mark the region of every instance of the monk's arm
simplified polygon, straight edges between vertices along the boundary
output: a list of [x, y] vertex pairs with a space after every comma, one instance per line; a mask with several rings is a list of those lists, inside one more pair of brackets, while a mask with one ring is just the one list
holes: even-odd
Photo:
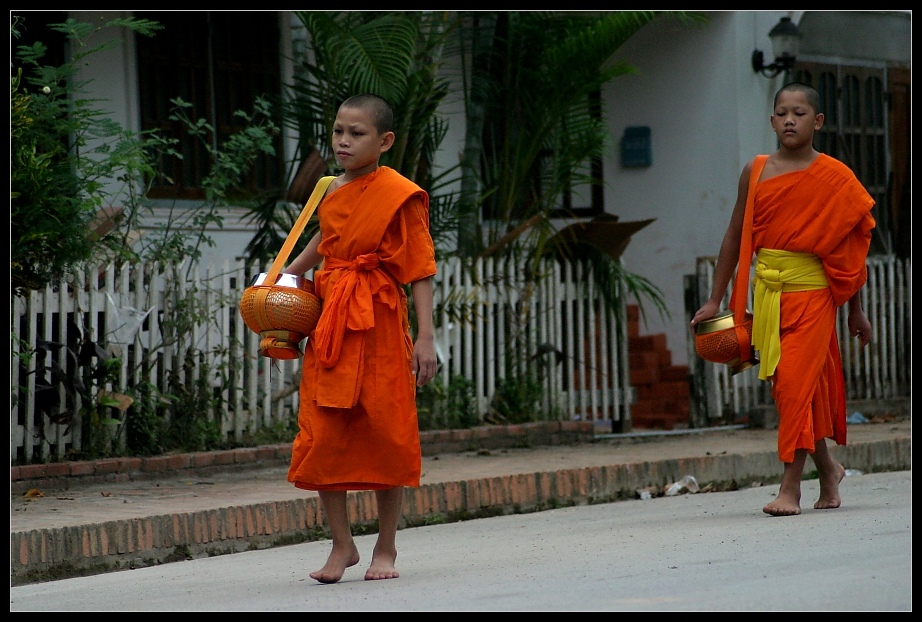
[[738, 194], [732, 215], [723, 239], [716, 264], [710, 297], [695, 314], [691, 322], [692, 329], [698, 322], [711, 318], [719, 311], [721, 302], [738, 263], [742, 231], [748, 192], [749, 181], [752, 165], [751, 161], [743, 168], [738, 183]]
[[848, 300], [848, 326], [850, 335], [858, 338], [861, 346], [866, 346], [871, 340], [871, 326], [861, 306], [860, 295], [860, 289]]
[[413, 370], [417, 377], [417, 386], [422, 386], [428, 383], [435, 375], [437, 371], [437, 360], [434, 343], [433, 310], [433, 289], [432, 278], [428, 277], [411, 283], [411, 289], [417, 321], [417, 335], [414, 343], [413, 358]]
[[312, 238], [304, 249], [283, 271], [283, 273], [294, 274], [301, 276], [309, 270], [317, 266], [323, 257], [317, 251], [321, 238], [319, 230]]

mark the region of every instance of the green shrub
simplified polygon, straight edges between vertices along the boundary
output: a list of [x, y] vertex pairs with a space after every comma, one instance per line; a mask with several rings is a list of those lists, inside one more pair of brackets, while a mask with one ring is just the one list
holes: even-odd
[[451, 376], [447, 388], [438, 377], [426, 385], [417, 389], [417, 405], [420, 430], [447, 429], [466, 429], [479, 425], [480, 421], [476, 406], [473, 382], [459, 375]]

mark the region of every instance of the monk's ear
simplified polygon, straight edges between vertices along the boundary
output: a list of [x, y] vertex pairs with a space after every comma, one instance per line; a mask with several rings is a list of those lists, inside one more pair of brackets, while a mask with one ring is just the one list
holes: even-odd
[[394, 132], [390, 131], [385, 133], [381, 136], [381, 141], [380, 152], [383, 153], [389, 150], [393, 145], [395, 141], [395, 136]]
[[823, 113], [819, 113], [816, 115], [815, 126], [815, 131], [820, 130], [824, 124], [825, 119], [825, 115]]

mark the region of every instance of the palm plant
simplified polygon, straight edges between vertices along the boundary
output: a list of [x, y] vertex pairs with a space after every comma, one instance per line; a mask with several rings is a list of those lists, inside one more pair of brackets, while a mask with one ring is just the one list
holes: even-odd
[[[458, 253], [463, 257], [514, 257], [528, 265], [523, 272], [505, 272], [512, 280], [499, 289], [510, 294], [509, 308], [517, 314], [505, 320], [511, 339], [505, 362], [506, 386], [525, 385], [540, 372], [539, 346], [527, 327], [536, 285], [550, 274], [548, 259], [584, 262], [582, 286], [601, 293], [603, 307], [613, 312], [622, 327], [624, 303], [632, 295], [645, 316], [644, 302], [652, 304], [662, 316], [668, 314], [661, 290], [652, 282], [625, 269], [619, 256], [612, 256], [587, 241], [559, 235], [560, 216], [573, 216], [560, 208], [566, 195], [575, 187], [603, 184], [598, 171], [591, 163], [601, 159], [609, 137], [601, 115], [599, 93], [608, 81], [634, 71], [632, 66], [611, 60], [616, 51], [641, 28], [664, 15], [657, 12], [516, 12], [490, 13], [462, 13], [460, 28], [461, 58], [471, 58], [465, 95], [467, 131], [462, 163], [464, 175], [459, 203]], [[696, 20], [698, 15], [668, 14], [683, 20]]]
[[[550, 257], [586, 259], [597, 291], [605, 292], [607, 307], [618, 309], [625, 295], [634, 295], [644, 313], [644, 300], [652, 304], [662, 314], [668, 313], [659, 289], [651, 282], [624, 269], [620, 261], [583, 242], [559, 237], [554, 218], [568, 215], [560, 208], [563, 196], [574, 187], [603, 183], [589, 163], [601, 157], [609, 137], [599, 111], [598, 92], [612, 79], [635, 71], [625, 63], [611, 61], [615, 53], [635, 33], [655, 19], [673, 18], [689, 23], [703, 19], [697, 14], [617, 11], [611, 12], [507, 12], [484, 15], [478, 12], [463, 14], [459, 31], [463, 57], [473, 59], [466, 85], [467, 133], [462, 167], [465, 173], [460, 200], [461, 212], [459, 237], [460, 253], [466, 257], [525, 252], [532, 262], [531, 274], [542, 274], [537, 263]], [[483, 231], [476, 231], [477, 209], [483, 212]]]
[[603, 123], [596, 112], [594, 94], [612, 78], [634, 71], [628, 64], [608, 62], [616, 50], [634, 33], [657, 16], [651, 12], [609, 12], [600, 17], [583, 13], [563, 14], [555, 12], [500, 12], [494, 20], [485, 23], [477, 14], [463, 19], [462, 45], [467, 44], [477, 65], [470, 68], [473, 77], [464, 101], [473, 103], [468, 111], [469, 137], [482, 143], [479, 151], [466, 150], [468, 170], [480, 174], [481, 201], [490, 220], [482, 238], [489, 247], [521, 223], [534, 219], [531, 226], [522, 232], [534, 236], [547, 228], [534, 216], [551, 216], [565, 191], [577, 184], [599, 184], [583, 164], [601, 156], [607, 134]]
[[[295, 180], [309, 191], [320, 176], [335, 171], [337, 165], [327, 139], [339, 104], [351, 95], [371, 91], [386, 98], [394, 109], [397, 129], [395, 145], [382, 156], [381, 163], [392, 167], [413, 180], [429, 193], [433, 237], [440, 247], [439, 240], [453, 231], [452, 194], [444, 189], [455, 180], [455, 169], [436, 172], [433, 163], [436, 152], [447, 132], [447, 122], [436, 113], [449, 90], [447, 80], [441, 73], [442, 48], [450, 35], [455, 20], [446, 12], [324, 12], [303, 11], [295, 13], [309, 36], [309, 49], [297, 50], [298, 66], [293, 82], [288, 86], [282, 113], [285, 125], [296, 132], [299, 147], [294, 161], [301, 164], [305, 179]], [[297, 215], [289, 206], [269, 200], [253, 212], [259, 230], [247, 249], [251, 257], [268, 257], [282, 245], [278, 230], [288, 231]], [[297, 203], [303, 197], [292, 197]]]

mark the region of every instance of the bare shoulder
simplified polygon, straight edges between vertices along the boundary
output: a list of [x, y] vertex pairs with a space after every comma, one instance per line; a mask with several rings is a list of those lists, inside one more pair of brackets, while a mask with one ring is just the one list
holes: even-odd
[[334, 178], [331, 182], [327, 190], [326, 194], [330, 193], [341, 187], [347, 183], [343, 175], [339, 175]]
[[753, 166], [753, 160], [748, 160], [744, 165], [741, 171], [739, 178], [739, 188], [741, 193], [745, 194], [748, 189], [749, 181], [751, 174]]

